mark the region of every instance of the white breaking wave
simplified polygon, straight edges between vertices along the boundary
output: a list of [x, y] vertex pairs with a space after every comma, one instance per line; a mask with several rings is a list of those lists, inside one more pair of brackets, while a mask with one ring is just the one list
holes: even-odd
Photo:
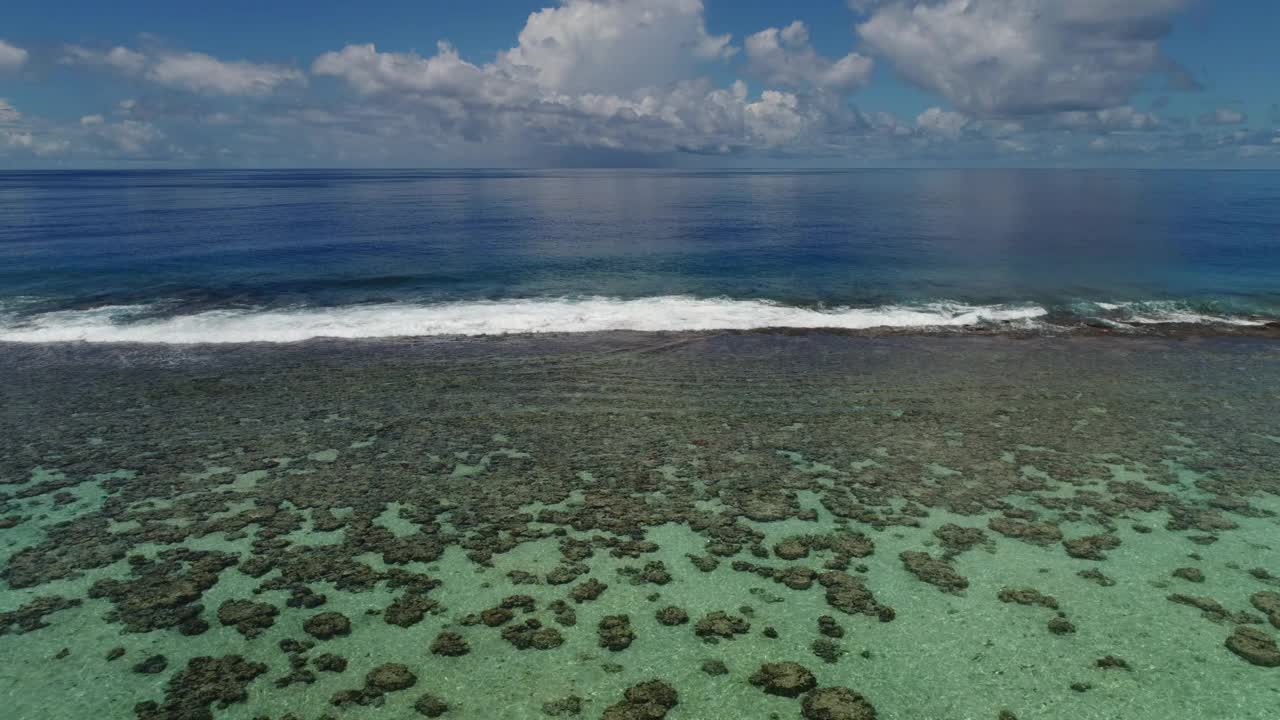
[[1087, 304], [1118, 315], [1114, 319], [1127, 324], [1149, 325], [1164, 324], [1208, 324], [1244, 327], [1258, 327], [1268, 324], [1263, 320], [1196, 311], [1176, 302], [1165, 301], [1115, 303], [1097, 302]]
[[284, 310], [220, 310], [168, 317], [137, 319], [152, 308], [145, 306], [109, 306], [86, 310], [52, 312], [17, 320], [0, 318], [0, 341], [30, 343], [65, 342], [195, 344], [203, 343], [296, 342], [317, 338], [376, 338], [414, 336], [470, 336], [545, 333], [571, 333], [619, 330], [656, 331], [751, 330], [765, 328], [820, 328], [847, 329], [955, 327], [998, 322], [1030, 322], [1047, 314], [1046, 309], [1032, 305], [978, 306], [947, 302], [867, 308], [812, 309], [759, 300], [704, 299], [670, 296], [635, 299], [602, 298], [482, 301], [429, 304], [398, 303], [327, 308], [300, 308]]

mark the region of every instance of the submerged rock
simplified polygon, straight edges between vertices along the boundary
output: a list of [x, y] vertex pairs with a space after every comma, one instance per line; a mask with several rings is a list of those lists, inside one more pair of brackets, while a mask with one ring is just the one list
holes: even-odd
[[1095, 568], [1081, 570], [1076, 574], [1080, 577], [1089, 580], [1103, 587], [1110, 587], [1116, 584], [1115, 580]]
[[1104, 551], [1115, 549], [1121, 544], [1120, 539], [1113, 535], [1093, 535], [1064, 541], [1062, 543], [1069, 555], [1076, 558], [1094, 560], [1105, 560]]
[[865, 588], [865, 579], [840, 571], [830, 571], [819, 575], [818, 581], [826, 590], [826, 600], [829, 605], [848, 614], [864, 614], [876, 617], [883, 622], [892, 621], [896, 615], [893, 608], [879, 604], [872, 593]]
[[773, 552], [779, 558], [785, 560], [796, 560], [808, 557], [810, 551], [809, 547], [804, 538], [792, 536], [774, 545]]
[[689, 617], [687, 612], [681, 608], [670, 606], [657, 611], [656, 618], [660, 624], [668, 626], [673, 626], [685, 624], [689, 622]]
[[426, 693], [419, 698], [414, 704], [415, 711], [424, 716], [432, 718], [439, 717], [448, 711], [449, 705], [445, 701], [431, 693]]
[[986, 532], [979, 528], [963, 527], [953, 524], [946, 524], [933, 531], [933, 535], [938, 538], [949, 556], [957, 555], [974, 547], [988, 542]]
[[1185, 605], [1199, 609], [1205, 618], [1218, 623], [1247, 624], [1254, 624], [1262, 620], [1247, 612], [1235, 613], [1222, 606], [1219, 602], [1211, 598], [1205, 597], [1190, 596], [1182, 594], [1172, 594], [1166, 597], [1170, 602]]
[[168, 661], [164, 655], [153, 655], [135, 664], [132, 668], [134, 672], [142, 674], [157, 674], [164, 671], [167, 667]]
[[926, 553], [914, 551], [904, 551], [899, 557], [906, 569], [921, 580], [937, 587], [944, 592], [956, 593], [968, 587], [968, 580], [955, 571], [948, 562], [934, 558]]
[[724, 663], [719, 660], [709, 659], [703, 661], [700, 667], [701, 671], [710, 676], [722, 676], [728, 674], [728, 670]]
[[338, 636], [344, 636], [350, 633], [351, 625], [350, 621], [346, 616], [336, 612], [326, 612], [312, 616], [304, 622], [303, 629], [312, 636], [322, 640], [326, 640]]
[[526, 613], [530, 613], [536, 611], [536, 601], [531, 595], [517, 595], [507, 596], [500, 602], [499, 607], [510, 610], [514, 610], [519, 609]]
[[659, 680], [652, 680], [627, 689], [624, 694], [624, 700], [607, 708], [602, 716], [602, 720], [661, 720], [673, 708], [678, 704], [678, 693], [668, 684]]
[[327, 603], [327, 596], [323, 594], [317, 594], [308, 587], [304, 585], [293, 586], [290, 590], [291, 594], [286, 601], [286, 606], [294, 608], [300, 608], [313, 609]]
[[598, 626], [599, 645], [612, 651], [620, 651], [629, 647], [635, 637], [630, 624], [628, 615], [610, 615], [601, 619]]
[[187, 634], [199, 634], [208, 628], [199, 617], [203, 609], [197, 602], [207, 590], [215, 585], [222, 570], [238, 563], [238, 557], [229, 553], [174, 548], [160, 552], [155, 560], [136, 555], [129, 558], [131, 576], [127, 579], [101, 578], [89, 588], [88, 597], [110, 599], [114, 609], [106, 616], [111, 620], [121, 622], [129, 632], [144, 632], [178, 626]]
[[581, 603], [597, 599], [609, 586], [593, 578], [591, 578], [586, 581], [574, 587], [570, 594], [573, 600], [577, 603]]
[[509, 626], [503, 630], [502, 637], [518, 649], [523, 650], [527, 649], [548, 650], [558, 647], [564, 642], [562, 634], [554, 628], [548, 627], [543, 627], [539, 621], [531, 618], [523, 623]]
[[563, 600], [556, 600], [549, 605], [549, 609], [553, 612], [555, 622], [560, 625], [567, 627], [575, 626], [577, 623], [577, 614], [573, 607]]
[[319, 670], [327, 672], [341, 673], [345, 671], [347, 667], [347, 661], [344, 657], [330, 653], [325, 653], [316, 657], [313, 661], [314, 666]]
[[1125, 660], [1111, 655], [1095, 660], [1094, 666], [1100, 669], [1112, 669], [1131, 670], [1130, 666]]
[[1072, 634], [1076, 632], [1076, 627], [1067, 618], [1059, 616], [1052, 619], [1048, 622], [1048, 628], [1050, 632], [1056, 635]]
[[561, 585], [571, 583], [589, 570], [587, 566], [579, 563], [572, 563], [568, 564], [563, 564], [558, 566], [547, 574], [546, 579], [547, 583], [553, 585]]
[[535, 574], [525, 571], [517, 569], [508, 572], [507, 574], [512, 583], [517, 585], [532, 584], [540, 584], [540, 578]]
[[386, 623], [402, 627], [409, 627], [421, 621], [427, 613], [439, 606], [436, 601], [418, 592], [407, 592], [396, 600], [384, 611], [383, 618]]
[[828, 664], [835, 664], [844, 653], [843, 649], [835, 642], [828, 638], [817, 638], [811, 645], [811, 649], [814, 654]]
[[722, 611], [713, 611], [698, 621], [695, 626], [695, 634], [705, 639], [732, 639], [737, 635], [744, 634], [750, 631], [750, 624], [746, 619], [728, 614]]
[[1280, 593], [1269, 591], [1260, 591], [1251, 596], [1250, 601], [1254, 608], [1267, 615], [1269, 622], [1275, 627], [1280, 628]]
[[209, 706], [216, 704], [220, 708], [244, 701], [248, 698], [247, 685], [268, 670], [265, 664], [249, 662], [237, 654], [219, 658], [198, 657], [191, 660], [185, 669], [175, 674], [168, 682], [163, 705], [149, 700], [135, 706], [135, 712], [139, 720], [210, 720], [213, 716]]
[[223, 626], [235, 626], [238, 632], [247, 638], [254, 638], [264, 630], [272, 626], [279, 612], [277, 608], [267, 603], [258, 603], [246, 600], [228, 600], [219, 607], [217, 614], [219, 620]]
[[432, 643], [429, 650], [434, 654], [451, 657], [463, 656], [470, 652], [469, 645], [463, 636], [457, 633], [445, 631], [440, 633]]
[[496, 607], [487, 609], [481, 612], [481, 620], [486, 626], [493, 627], [497, 627], [505, 624], [513, 618], [514, 614], [510, 609], [502, 607]]
[[1202, 571], [1197, 568], [1191, 567], [1184, 567], [1176, 569], [1172, 572], [1172, 576], [1196, 583], [1203, 583], [1205, 579]]
[[1000, 516], [991, 519], [988, 523], [989, 529], [1008, 537], [1039, 546], [1047, 546], [1059, 542], [1062, 538], [1062, 533], [1057, 526], [1043, 522], [1022, 522], [1008, 517]]
[[55, 612], [80, 606], [82, 602], [80, 599], [70, 599], [57, 596], [41, 596], [21, 606], [17, 610], [6, 612], [0, 612], [0, 635], [8, 634], [15, 625], [19, 634], [29, 632], [47, 627], [46, 616]]
[[816, 679], [808, 669], [795, 662], [765, 663], [748, 681], [768, 694], [794, 698], [816, 687]]
[[702, 572], [713, 572], [719, 565], [719, 560], [712, 555], [698, 555], [688, 554], [686, 556], [697, 569]]
[[542, 708], [543, 714], [553, 717], [572, 716], [577, 716], [581, 714], [583, 701], [581, 697], [575, 695], [571, 695], [557, 700], [543, 703]]
[[417, 678], [406, 665], [398, 663], [386, 663], [375, 668], [366, 675], [366, 686], [382, 691], [397, 691], [406, 689], [416, 684]]
[[1038, 605], [1055, 610], [1059, 607], [1058, 602], [1053, 596], [1045, 595], [1034, 589], [1030, 588], [1013, 589], [1005, 588], [998, 593], [998, 599], [1004, 603], [1015, 603], [1025, 605]]
[[664, 563], [660, 561], [651, 561], [639, 569], [632, 567], [618, 569], [620, 574], [630, 577], [630, 581], [632, 585], [648, 584], [665, 585], [671, 581], [671, 577]]
[[873, 706], [861, 695], [845, 687], [828, 687], [812, 690], [803, 697], [801, 708], [804, 720], [875, 720], [876, 712]]
[[1276, 640], [1263, 630], [1247, 626], [1238, 626], [1225, 642], [1226, 647], [1240, 657], [1252, 664], [1264, 667], [1280, 667], [1280, 650], [1277, 646]]

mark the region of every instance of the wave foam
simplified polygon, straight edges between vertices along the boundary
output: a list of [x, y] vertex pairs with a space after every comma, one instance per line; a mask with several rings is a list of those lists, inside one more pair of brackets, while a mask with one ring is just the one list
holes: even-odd
[[1228, 315], [1196, 308], [1186, 304], [1173, 301], [1148, 301], [1116, 303], [1098, 302], [1086, 303], [1081, 309], [1087, 312], [1092, 308], [1100, 309], [1109, 313], [1103, 319], [1134, 325], [1196, 324], [1201, 325], [1222, 325], [1242, 327], [1259, 327], [1267, 324], [1266, 320]]
[[847, 329], [956, 327], [1001, 322], [1029, 322], [1048, 314], [1041, 306], [978, 306], [947, 302], [868, 308], [809, 309], [759, 300], [704, 299], [671, 296], [624, 300], [612, 298], [484, 301], [431, 304], [392, 304], [283, 310], [222, 310], [154, 319], [137, 319], [152, 308], [144, 306], [111, 306], [85, 310], [52, 312], [20, 320], [0, 321], [0, 341], [29, 343], [70, 342], [194, 344], [204, 343], [295, 342], [316, 338], [379, 338], [405, 336], [472, 336], [513, 334], [590, 332], [615, 330], [664, 331], [747, 330], [766, 328], [820, 328]]

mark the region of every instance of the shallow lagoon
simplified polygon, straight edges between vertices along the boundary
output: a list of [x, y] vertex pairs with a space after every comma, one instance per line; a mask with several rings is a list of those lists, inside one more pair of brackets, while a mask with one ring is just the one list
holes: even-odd
[[[636, 685], [657, 678], [678, 694], [667, 718], [801, 718], [802, 699], [767, 693], [749, 681], [765, 662], [799, 662], [821, 687], [846, 687], [864, 696], [879, 718], [1169, 718], [1270, 718], [1280, 698], [1280, 668], [1254, 664], [1225, 646], [1239, 625], [1276, 639], [1265, 601], [1280, 588], [1280, 345], [1266, 339], [867, 337], [755, 334], [631, 334], [226, 347], [4, 346], [0, 366], [7, 381], [0, 431], [0, 562], [0, 700], [20, 718], [221, 718], [420, 717], [414, 705], [428, 692], [449, 705], [444, 718], [566, 718], [576, 696], [581, 717], [601, 717]], [[417, 680], [402, 691], [366, 686], [366, 673], [387, 663], [403, 663]], [[732, 638], [699, 637], [697, 623], [719, 610], [750, 625]], [[626, 614], [633, 639], [624, 650], [601, 647], [600, 620]], [[305, 630], [307, 619], [329, 611], [349, 619], [350, 633], [320, 640]], [[470, 651], [458, 656], [431, 652], [442, 631], [459, 634]], [[1034, 590], [1053, 599], [1036, 604], [1000, 601], [1001, 590]], [[227, 659], [206, 677], [184, 672], [197, 657]], [[681, 607], [689, 622], [664, 626], [657, 611]], [[831, 616], [844, 636], [821, 635], [818, 617]], [[324, 654], [345, 658], [344, 671], [320, 670]], [[166, 660], [155, 674], [133, 669], [156, 654]], [[609, 586], [595, 598], [577, 591], [592, 579]], [[491, 611], [517, 595], [510, 619]], [[704, 673], [706, 660], [723, 662], [726, 674]]]

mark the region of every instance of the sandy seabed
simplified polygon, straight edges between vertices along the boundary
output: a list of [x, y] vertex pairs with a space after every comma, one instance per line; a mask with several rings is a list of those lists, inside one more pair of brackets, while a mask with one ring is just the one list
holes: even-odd
[[0, 345], [0, 703], [8, 719], [584, 718], [615, 720], [768, 718], [925, 720], [1275, 718], [1280, 686], [1280, 342], [1264, 338], [855, 337], [820, 333], [619, 333], [461, 340], [327, 341], [275, 346]]

